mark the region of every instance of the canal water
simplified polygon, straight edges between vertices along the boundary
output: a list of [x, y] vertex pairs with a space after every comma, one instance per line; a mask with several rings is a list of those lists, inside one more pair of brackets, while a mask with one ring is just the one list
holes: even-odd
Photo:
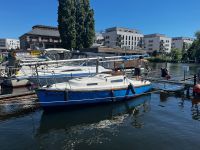
[[[104, 150], [110, 149], [119, 150], [123, 149], [127, 150], [131, 150], [135, 149], [140, 150], [153, 150], [157, 149], [168, 150], [199, 150], [200, 144], [200, 99], [196, 98], [192, 99], [185, 97], [183, 93], [170, 94], [163, 92], [159, 92], [138, 97], [126, 102], [95, 106], [79, 108], [58, 112], [44, 112], [41, 108], [29, 112], [17, 114], [10, 117], [0, 117], [0, 149], [3, 150], [81, 150], [105, 149]], [[174, 74], [176, 73], [182, 75], [182, 66], [175, 64], [168, 64], [170, 72]], [[191, 74], [195, 73], [197, 66], [192, 66]], [[164, 64], [160, 64], [154, 67], [159, 69]]]

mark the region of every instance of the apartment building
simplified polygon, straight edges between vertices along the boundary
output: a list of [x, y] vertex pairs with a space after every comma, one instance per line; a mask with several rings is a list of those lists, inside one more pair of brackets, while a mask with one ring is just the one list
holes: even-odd
[[185, 37], [176, 37], [172, 38], [172, 48], [176, 48], [187, 51], [190, 47], [194, 41], [194, 39], [193, 38]]
[[13, 50], [20, 49], [20, 41], [17, 39], [13, 39], [4, 38], [0, 39], [0, 50]]
[[151, 34], [147, 35], [144, 35], [144, 46], [145, 50], [152, 52], [154, 51], [163, 52], [170, 53], [171, 51], [171, 43], [172, 39], [163, 34]]
[[144, 35], [142, 34], [137, 30], [125, 28], [113, 27], [114, 28], [110, 28], [106, 29], [104, 35], [103, 33], [104, 39], [104, 45], [109, 48], [118, 48], [130, 50], [138, 50], [143, 49], [143, 44], [144, 46], [143, 39]]
[[96, 32], [95, 35], [95, 39], [92, 47], [100, 47], [104, 45], [104, 38], [102, 33]]

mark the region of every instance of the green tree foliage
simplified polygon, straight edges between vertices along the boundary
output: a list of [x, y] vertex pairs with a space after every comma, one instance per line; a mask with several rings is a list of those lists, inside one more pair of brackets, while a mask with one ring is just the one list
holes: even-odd
[[67, 49], [71, 49], [76, 48], [76, 12], [75, 1], [73, 0], [59, 0], [58, 13], [58, 27], [60, 34], [62, 42], [62, 46]]
[[93, 44], [95, 33], [94, 25], [95, 25], [94, 17], [94, 13], [93, 9], [90, 9], [90, 4], [89, 0], [84, 0], [85, 16], [85, 37], [84, 48], [88, 48], [89, 47]]
[[79, 0], [79, 1], [77, 0], [76, 9], [77, 7], [76, 16], [76, 31], [77, 29], [76, 36], [76, 48], [79, 49], [83, 48], [84, 47], [84, 43], [85, 29], [85, 12], [83, 0]]
[[158, 57], [159, 53], [157, 50], [154, 50], [152, 54], [152, 56], [156, 57], [157, 55]]
[[94, 23], [95, 25], [94, 18], [94, 13], [93, 9], [90, 8], [90, 1], [88, 0], [59, 0], [58, 15], [58, 24], [59, 30], [61, 37], [62, 43], [64, 48], [70, 49], [74, 49], [76, 48], [78, 49], [91, 47], [93, 43], [95, 34]]
[[197, 31], [195, 34], [195, 35], [198, 41], [199, 40], [200, 42], [200, 31]]
[[172, 49], [170, 54], [171, 56], [172, 61], [177, 62], [181, 60], [182, 58], [182, 50], [180, 49], [175, 48], [173, 49]]
[[188, 58], [191, 60], [195, 60], [199, 62], [200, 62], [200, 31], [199, 31], [195, 33], [196, 39], [188, 50], [187, 53]]

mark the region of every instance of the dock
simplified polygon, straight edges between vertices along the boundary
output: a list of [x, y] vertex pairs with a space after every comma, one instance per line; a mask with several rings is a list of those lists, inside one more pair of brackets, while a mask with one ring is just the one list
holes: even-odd
[[[166, 83], [171, 84], [182, 85], [192, 87], [194, 86], [194, 83], [190, 82], [187, 82], [188, 80], [183, 81], [185, 80], [166, 80], [158, 78], [145, 78], [145, 80], [148, 80], [152, 82]], [[192, 78], [194, 78], [193, 76]]]
[[2, 120], [22, 115], [25, 113], [30, 113], [39, 108], [39, 104], [37, 102], [37, 96], [34, 91], [29, 91], [31, 92], [28, 92], [16, 94], [1, 95], [0, 98], [0, 119]]
[[5, 100], [5, 101], [10, 99], [13, 98], [21, 97], [28, 96], [35, 95], [35, 92], [33, 91], [29, 91], [31, 92], [26, 92], [22, 93], [14, 94], [0, 95], [0, 101]]

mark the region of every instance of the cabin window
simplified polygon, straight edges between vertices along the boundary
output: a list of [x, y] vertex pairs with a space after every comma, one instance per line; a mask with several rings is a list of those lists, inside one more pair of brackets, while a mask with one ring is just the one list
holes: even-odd
[[98, 83], [91, 83], [87, 84], [87, 86], [91, 86], [98, 85]]
[[123, 79], [119, 79], [117, 80], [111, 80], [111, 83], [123, 82]]

